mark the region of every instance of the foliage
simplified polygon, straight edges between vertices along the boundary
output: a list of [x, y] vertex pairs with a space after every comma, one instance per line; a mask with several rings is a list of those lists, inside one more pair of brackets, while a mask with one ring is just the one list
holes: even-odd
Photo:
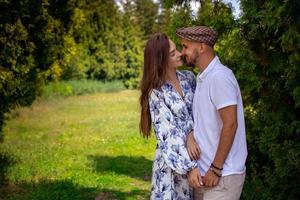
[[159, 5], [155, 3], [151, 0], [134, 0], [131, 2], [134, 2], [136, 6], [135, 13], [136, 11], [137, 20], [139, 25], [136, 27], [140, 26], [140, 28], [144, 33], [144, 39], [148, 39], [148, 37], [152, 34], [157, 31], [156, 28], [156, 21], [158, 17], [158, 11]]
[[198, 12], [198, 16], [196, 20], [195, 19], [195, 24], [198, 25], [208, 26], [213, 28], [218, 32], [219, 36], [221, 36], [225, 33], [231, 30], [235, 25], [235, 23], [231, 8], [227, 5], [224, 3], [220, 1], [202, 0], [201, 2], [201, 6]]
[[88, 1], [83, 1], [78, 4], [78, 9], [81, 10], [85, 20], [83, 25], [74, 30], [74, 36], [78, 43], [83, 44], [84, 49], [88, 49], [87, 53], [89, 57], [87, 65], [87, 77], [94, 79], [111, 80], [120, 78], [123, 68], [125, 68], [124, 53], [121, 49], [123, 45], [122, 41], [123, 33], [120, 22], [121, 18], [120, 14], [113, 0], [103, 0], [99, 1], [87, 0]]
[[[1, 80], [0, 89], [0, 141], [2, 137], [1, 131], [4, 121], [4, 114], [17, 105], [30, 105], [41, 91], [44, 84], [49, 81], [78, 79], [89, 78], [87, 79], [107, 80], [122, 79], [126, 86], [130, 88], [137, 88], [142, 64], [142, 39], [141, 29], [137, 28], [140, 22], [128, 20], [138, 10], [137, 6], [129, 13], [122, 14], [113, 0], [107, 1], [94, 1], [90, 0], [82, 1], [69, 0], [65, 1], [46, 0], [40, 1], [27, 0], [15, 1], [3, 1], [0, 4], [1, 17], [0, 22], [0, 76]], [[144, 5], [139, 5], [140, 13], [145, 10]], [[157, 5], [154, 10], [158, 9]]]
[[125, 87], [130, 88], [137, 88], [139, 84], [139, 81], [141, 77], [141, 73], [143, 60], [143, 55], [142, 48], [143, 42], [142, 40], [143, 34], [140, 27], [139, 29], [139, 23], [140, 18], [136, 14], [137, 9], [136, 5], [129, 1], [124, 3], [123, 2], [124, 13], [122, 17], [122, 27], [124, 32], [123, 43], [124, 41], [123, 47], [126, 66], [123, 70], [122, 75], [124, 82]]
[[[69, 4], [50, 0], [38, 1], [21, 0], [19, 1], [0, 1], [0, 77], [1, 81], [0, 88], [0, 139], [2, 138], [1, 131], [4, 121], [4, 114], [17, 105], [30, 105], [38, 94], [45, 80], [50, 79], [55, 79], [62, 72], [57, 68], [57, 64], [62, 56], [61, 51], [64, 32], [68, 23], [68, 15], [70, 11], [67, 8]], [[59, 15], [56, 11], [57, 6], [61, 8], [60, 12], [63, 12], [63, 16]], [[64, 21], [60, 18], [63, 17]]]
[[175, 32], [178, 28], [187, 26], [191, 26], [193, 22], [191, 14], [191, 10], [189, 6], [186, 6], [182, 7], [175, 8], [171, 11], [170, 16], [170, 20], [167, 26], [165, 31], [168, 36], [177, 44], [181, 43], [180, 42], [180, 40], [177, 36]]
[[[246, 49], [252, 56], [247, 58], [248, 62], [253, 63], [254, 67], [252, 73], [247, 74], [250, 78], [250, 82], [253, 76], [258, 82], [254, 85], [244, 86], [245, 88], [249, 87], [246, 102], [254, 112], [247, 113], [251, 119], [248, 119], [248, 142], [251, 151], [248, 160], [248, 189], [255, 194], [255, 199], [296, 199], [299, 197], [300, 175], [300, 141], [299, 137], [300, 131], [300, 117], [299, 98], [300, 62], [300, 15], [297, 9], [300, 5], [299, 1], [281, 1], [273, 0], [262, 3], [257, 1], [242, 0], [243, 15], [241, 20], [242, 36], [247, 43]], [[258, 193], [255, 191], [263, 191]]]

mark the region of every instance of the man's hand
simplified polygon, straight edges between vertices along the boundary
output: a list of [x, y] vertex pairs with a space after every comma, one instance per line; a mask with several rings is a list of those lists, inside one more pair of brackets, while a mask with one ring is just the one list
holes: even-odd
[[218, 185], [220, 178], [209, 169], [205, 175], [203, 179], [204, 179], [203, 181], [205, 186], [208, 187], [213, 187], [217, 185]]
[[188, 173], [188, 181], [190, 186], [194, 188], [203, 186], [203, 184], [201, 176], [198, 168], [197, 167], [193, 169]]
[[193, 131], [192, 131], [188, 134], [187, 139], [187, 147], [188, 153], [192, 161], [193, 160], [198, 160], [200, 157], [200, 151], [201, 153], [199, 146], [195, 140], [194, 136], [193, 135]]

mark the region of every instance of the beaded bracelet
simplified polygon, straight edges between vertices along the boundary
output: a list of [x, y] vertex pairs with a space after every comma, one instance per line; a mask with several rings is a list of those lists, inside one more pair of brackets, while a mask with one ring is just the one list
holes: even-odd
[[223, 168], [219, 168], [217, 167], [212, 163], [211, 162], [211, 167], [221, 171], [223, 170]]
[[218, 174], [211, 166], [210, 169], [216, 176], [220, 178], [221, 176], [221, 174]]

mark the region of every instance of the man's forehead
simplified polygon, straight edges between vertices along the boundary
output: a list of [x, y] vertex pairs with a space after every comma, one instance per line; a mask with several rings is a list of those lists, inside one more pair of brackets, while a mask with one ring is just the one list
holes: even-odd
[[193, 45], [195, 42], [190, 41], [182, 38], [181, 40], [181, 44], [184, 45]]
[[195, 46], [199, 44], [198, 42], [192, 41], [182, 38], [181, 41], [181, 45], [190, 46]]

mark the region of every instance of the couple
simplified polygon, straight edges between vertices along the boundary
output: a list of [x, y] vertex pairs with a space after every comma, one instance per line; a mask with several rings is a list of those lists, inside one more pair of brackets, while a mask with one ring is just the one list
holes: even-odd
[[[215, 54], [213, 48], [217, 38], [217, 33], [208, 27], [198, 26], [177, 29], [176, 34], [181, 38], [182, 50], [180, 54], [175, 45], [165, 34], [159, 33], [153, 35], [147, 42], [144, 53], [144, 66], [141, 84], [141, 94], [140, 101], [142, 109], [141, 114], [140, 130], [144, 136], [148, 137], [153, 126], [157, 141], [155, 156], [153, 167], [151, 199], [156, 200], [238, 200], [241, 194], [245, 176], [245, 164], [247, 153], [244, 119], [242, 100], [239, 86], [235, 77], [231, 70], [223, 65]], [[195, 77], [191, 71], [179, 71], [175, 69], [183, 65], [181, 57], [185, 57], [187, 66], [198, 66], [201, 72]]]

